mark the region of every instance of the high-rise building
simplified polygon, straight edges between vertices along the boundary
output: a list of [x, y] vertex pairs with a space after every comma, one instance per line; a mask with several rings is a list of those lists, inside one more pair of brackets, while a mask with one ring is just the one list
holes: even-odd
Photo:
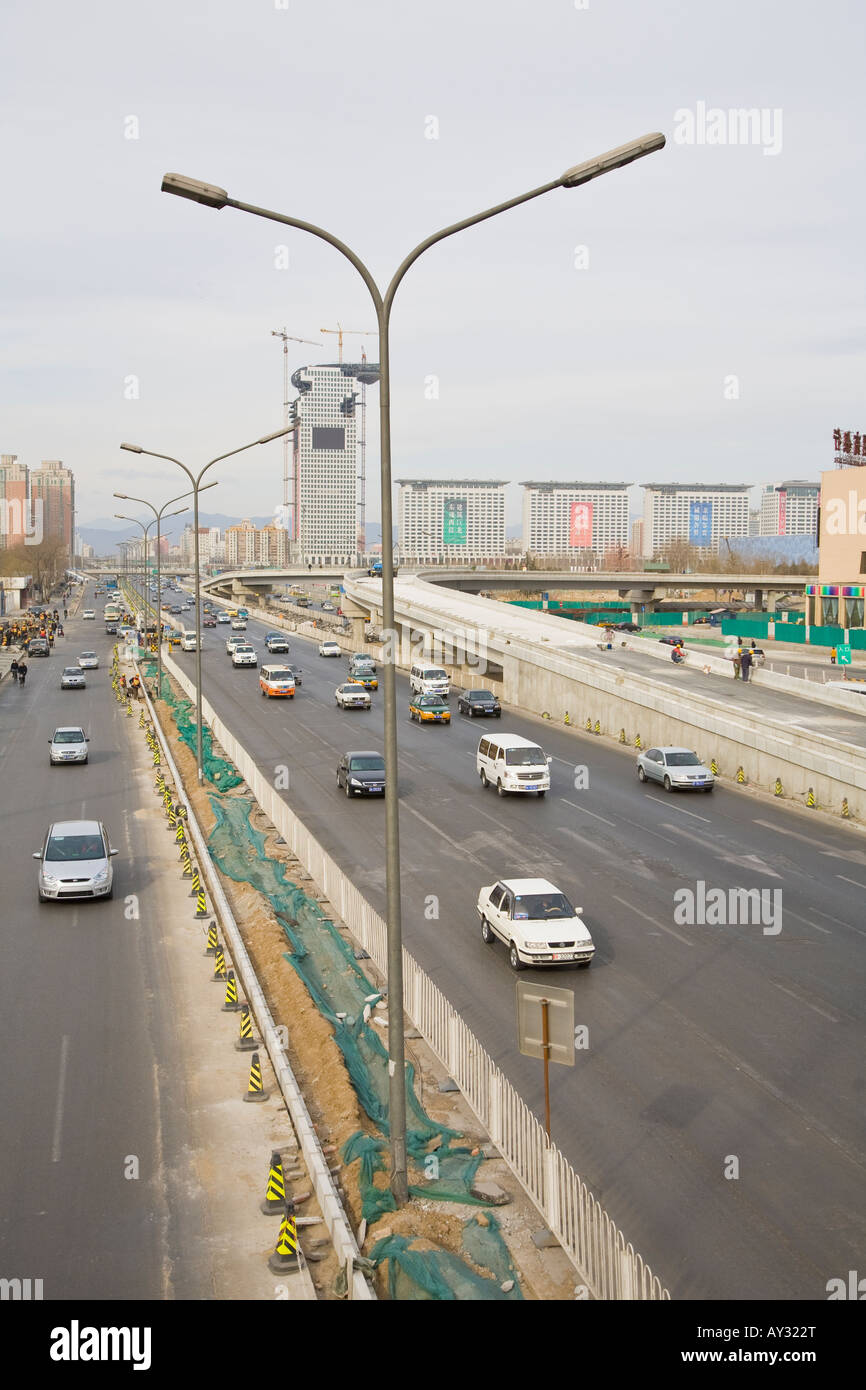
[[249, 519], [244, 519], [240, 524], [227, 527], [225, 533], [226, 561], [230, 567], [242, 567], [256, 565], [258, 558], [258, 532]]
[[816, 534], [818, 509], [820, 501], [820, 487], [818, 483], [799, 481], [766, 484], [761, 497], [760, 522], [760, 534], [764, 536], [775, 535], [812, 535]]
[[675, 542], [682, 542], [709, 553], [717, 553], [724, 537], [745, 536], [749, 535], [749, 498], [751, 484], [644, 484], [644, 515], [643, 558], [663, 557], [668, 547]]
[[400, 557], [431, 563], [446, 559], [471, 563], [504, 554], [506, 537], [505, 510], [505, 481], [459, 480], [454, 481], [397, 479], [400, 490], [398, 506], [398, 532]]
[[379, 365], [363, 362], [301, 367], [292, 374], [292, 383], [300, 394], [292, 403], [290, 420], [298, 425], [292, 437], [293, 481], [288, 526], [294, 559], [316, 563], [355, 563], [359, 553], [359, 535], [363, 535], [365, 498], [360, 481], [358, 386], [376, 383], [379, 377]]
[[629, 541], [628, 483], [552, 482], [523, 482], [523, 549], [538, 556], [568, 554], [601, 561], [610, 552], [626, 551]]
[[[210, 564], [216, 559], [222, 543], [220, 528], [215, 527], [199, 526], [199, 558], [202, 565]], [[186, 524], [180, 539], [180, 544], [184, 563], [190, 565], [194, 563], [195, 546], [194, 541], [194, 527], [190, 524]]]
[[71, 556], [73, 552], [73, 542], [75, 526], [74, 474], [58, 460], [44, 460], [39, 468], [30, 470], [30, 494], [33, 522], [38, 531], [41, 524], [41, 532], [45, 539], [56, 537], [62, 540]]
[[0, 549], [11, 549], [24, 544], [27, 539], [36, 539], [30, 519], [29, 505], [28, 470], [26, 465], [18, 463], [17, 455], [0, 455]]
[[285, 567], [289, 561], [289, 540], [286, 528], [271, 523], [258, 531], [258, 557], [260, 565], [268, 567]]

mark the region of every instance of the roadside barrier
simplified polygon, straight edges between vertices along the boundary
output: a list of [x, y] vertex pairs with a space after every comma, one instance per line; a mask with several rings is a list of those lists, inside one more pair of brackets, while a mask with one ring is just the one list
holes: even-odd
[[214, 956], [214, 970], [212, 978], [213, 982], [220, 983], [224, 982], [226, 975], [226, 968], [224, 952], [222, 946], [218, 944]]
[[625, 729], [621, 727], [619, 734], [619, 740], [620, 744], [625, 744], [627, 740], [626, 741], [626, 736]]
[[201, 885], [198, 868], [199, 867], [195, 866], [191, 868], [192, 882], [190, 894], [191, 897], [198, 897]]
[[[192, 878], [197, 871], [194, 869], [188, 849], [184, 846], [185, 852], [182, 856], [182, 878]], [[189, 896], [197, 896], [194, 889]]]
[[251, 1059], [251, 1065], [247, 1091], [244, 1095], [243, 1100], [249, 1102], [259, 1102], [266, 1101], [269, 1097], [269, 1093], [264, 1090], [261, 1065], [258, 1052], [254, 1052]]
[[714, 776], [718, 775], [719, 771], [719, 765], [715, 757], [711, 759], [710, 769]]
[[283, 1215], [286, 1205], [285, 1182], [281, 1156], [278, 1151], [274, 1151], [271, 1156], [265, 1197], [259, 1208], [266, 1215]]
[[783, 785], [780, 777], [777, 776], [775, 780], [774, 789], [774, 796], [779, 797], [783, 796]]
[[847, 798], [843, 798], [841, 808], [841, 814], [843, 818], [850, 818], [850, 811]]
[[806, 800], [806, 806], [810, 808], [815, 808], [817, 803], [813, 788], [810, 786], [807, 791]]
[[198, 920], [208, 916], [208, 913], [204, 888], [200, 885], [197, 897], [197, 902], [195, 916]]
[[601, 732], [600, 720], [596, 719], [595, 723], [593, 727], [593, 733], [600, 736]]
[[742, 766], [739, 766], [737, 770], [736, 779], [737, 783], [741, 785], [746, 783], [746, 778], [744, 770]]

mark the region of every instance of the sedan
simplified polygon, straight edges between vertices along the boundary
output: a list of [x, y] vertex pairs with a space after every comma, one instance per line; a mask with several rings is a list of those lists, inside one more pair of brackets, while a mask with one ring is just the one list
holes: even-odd
[[231, 655], [231, 659], [233, 667], [249, 666], [250, 667], [257, 667], [257, 656], [255, 650], [251, 645], [238, 643], [234, 648]]
[[383, 755], [375, 751], [356, 751], [344, 754], [340, 761], [337, 771], [337, 786], [345, 788], [347, 798], [357, 795], [385, 795], [385, 761]]
[[49, 743], [49, 757], [51, 766], [63, 763], [88, 763], [88, 745], [89, 739], [79, 726], [63, 726], [55, 729]]
[[217, 627], [217, 619], [208, 613], [203, 619], [203, 627]]
[[249, 645], [245, 638], [238, 636], [232, 636], [226, 640], [225, 647], [226, 653], [231, 655], [237, 645]]
[[683, 643], [683, 639], [678, 637], [670, 636], [664, 636], [658, 639], [660, 643], [666, 644], [672, 646], [681, 646]]
[[497, 718], [501, 718], [501, 706], [497, 697], [489, 690], [480, 689], [464, 691], [458, 697], [458, 712], [467, 715], [472, 718], [478, 715], [491, 715]]
[[333, 602], [326, 600], [321, 605], [323, 611], [331, 612], [335, 611], [335, 606]]
[[482, 939], [489, 945], [499, 939], [508, 948], [509, 962], [515, 971], [530, 965], [576, 964], [583, 969], [590, 967], [595, 950], [590, 934], [580, 916], [582, 909], [574, 908], [566, 896], [552, 883], [543, 879], [505, 879], [480, 890], [476, 909], [480, 918]]
[[289, 643], [288, 638], [283, 634], [275, 631], [271, 631], [265, 634], [264, 642], [269, 652], [274, 653], [284, 652], [288, 654], [289, 648]]
[[91, 651], [87, 651], [80, 654], [78, 661], [79, 668], [84, 669], [97, 669], [99, 666], [99, 659], [97, 654]]
[[341, 654], [340, 646], [334, 641], [324, 641], [319, 644], [318, 651], [319, 655], [323, 657], [339, 657]]
[[83, 611], [82, 618], [84, 620], [95, 620], [95, 610], [91, 609], [86, 609]]
[[371, 709], [372, 703], [370, 694], [359, 685], [355, 683], [347, 683], [337, 687], [335, 691], [335, 702], [339, 708], [358, 708]]
[[42, 849], [32, 854], [40, 863], [38, 874], [38, 895], [40, 901], [104, 897], [111, 898], [113, 891], [113, 875], [111, 859], [118, 851], [110, 847], [108, 834], [102, 821], [82, 821], [54, 822], [48, 829]]
[[433, 722], [450, 724], [451, 714], [448, 703], [439, 696], [428, 694], [420, 694], [410, 699], [409, 711], [411, 720], [421, 722]]
[[60, 686], [61, 690], [76, 689], [82, 689], [86, 688], [86, 679], [84, 673], [78, 666], [65, 668], [62, 672]]
[[378, 690], [378, 677], [374, 670], [358, 666], [353, 666], [350, 670], [347, 677], [347, 682], [360, 685], [366, 690]]
[[286, 664], [286, 669], [291, 672], [296, 686], [302, 686], [302, 669], [295, 665]]
[[712, 791], [715, 783], [715, 776], [711, 769], [705, 766], [694, 751], [676, 747], [657, 747], [642, 751], [638, 754], [637, 767], [638, 777], [641, 782], [654, 781], [661, 782], [665, 790], [686, 789]]
[[231, 620], [231, 627], [233, 631], [245, 631], [247, 627], [246, 619], [238, 617]]
[[220, 624], [229, 623], [231, 620], [230, 614], [225, 611], [219, 611], [217, 614], [217, 622]]

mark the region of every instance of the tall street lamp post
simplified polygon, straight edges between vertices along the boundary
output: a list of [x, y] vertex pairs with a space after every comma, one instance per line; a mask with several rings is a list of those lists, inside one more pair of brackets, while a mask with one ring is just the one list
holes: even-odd
[[[121, 449], [136, 453], [173, 462], [185, 472], [191, 483], [194, 500], [194, 567], [196, 628], [201, 629], [199, 542], [199, 492], [203, 490], [201, 480], [208, 469], [218, 462], [236, 455], [248, 449], [281, 438], [295, 429], [294, 425], [252, 441], [238, 448], [211, 459], [196, 476], [183, 462], [171, 456], [151, 451], [130, 443], [121, 443]], [[203, 785], [203, 730], [201, 640], [196, 642], [196, 710], [197, 732], [197, 774], [199, 786]]]
[[[115, 514], [117, 518], [132, 521], [141, 526], [144, 534], [144, 567], [142, 585], [142, 601], [145, 624], [145, 638], [147, 627], [147, 606], [148, 602], [147, 593], [147, 533], [154, 524], [157, 526], [157, 539], [159, 535], [159, 529], [164, 507], [158, 514], [150, 502], [144, 499], [128, 498], [121, 494], [114, 494], [115, 497], [141, 502], [151, 508], [155, 514], [154, 521], [148, 522], [146, 528], [143, 523], [134, 518], [122, 516], [122, 514]], [[170, 517], [179, 515], [188, 510], [188, 508], [182, 508], [167, 515]], [[157, 613], [157, 624], [159, 624], [159, 617]], [[171, 501], [181, 500], [176, 498]], [[171, 505], [170, 501], [167, 505]]]
[[[398, 267], [383, 295], [367, 267], [346, 244], [324, 229], [305, 221], [233, 199], [224, 189], [174, 172], [164, 175], [161, 190], [219, 210], [228, 207], [307, 232], [331, 244], [355, 267], [369, 291], [377, 317], [380, 354], [381, 493], [383, 557], [393, 535], [390, 418], [389, 322], [394, 296], [406, 272], [427, 249], [450, 236], [558, 188], [574, 188], [664, 147], [665, 135], [656, 132], [573, 167], [554, 180], [436, 232], [417, 245]], [[388, 940], [389, 1088], [389, 1118], [391, 1165], [390, 1187], [399, 1207], [408, 1201], [402, 969], [402, 933], [400, 887], [398, 773], [395, 662], [391, 659], [384, 664], [384, 728], [386, 775], [386, 869]], [[395, 644], [392, 565], [383, 565], [383, 623], [386, 639]]]

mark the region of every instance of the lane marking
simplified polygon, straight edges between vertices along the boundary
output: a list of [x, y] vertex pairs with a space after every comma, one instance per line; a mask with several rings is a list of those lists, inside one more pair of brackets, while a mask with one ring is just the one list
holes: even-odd
[[855, 886], [866, 889], [866, 884], [864, 884], [837, 873], [836, 877]]
[[560, 800], [585, 814], [603, 822], [613, 828], [617, 828], [615, 823], [602, 816], [589, 810], [588, 809], [570, 801], [566, 798], [562, 797]]
[[664, 801], [660, 798], [656, 796], [649, 796], [648, 799], [675, 810], [707, 824], [712, 824], [711, 819], [698, 815], [695, 813], [688, 811], [681, 807], [673, 805], [669, 802]]
[[675, 845], [677, 842], [655, 830], [638, 822], [636, 822], [627, 817], [620, 815], [620, 820], [634, 827], [644, 833], [650, 833], [662, 839], [667, 843]]
[[671, 928], [653, 918], [638, 908], [634, 907], [625, 900], [616, 895], [612, 895], [614, 899], [625, 907], [631, 912], [635, 912], [649, 922], [663, 931], [671, 935], [681, 942], [691, 947], [696, 943], [694, 941], [684, 937]]
[[769, 981], [774, 987], [788, 995], [799, 1003], [804, 1005], [830, 1021], [836, 1023], [840, 1021], [838, 1017], [821, 1008], [808, 999], [804, 997], [799, 993], [783, 985], [776, 981]]
[[61, 1048], [57, 1099], [55, 1110], [51, 1161], [55, 1163], [60, 1162], [61, 1150], [61, 1138], [63, 1119], [65, 1085], [70, 1039], [69, 1034], [62, 1037]]
[[400, 809], [413, 815], [417, 818], [426, 826], [437, 834], [454, 848], [481, 867], [485, 867], [484, 862], [458, 842], [446, 834], [434, 823], [406, 802], [402, 800]]
[[823, 934], [832, 935], [830, 930], [822, 927], [803, 917], [799, 914], [788, 908], [783, 908], [784, 915], [790, 916], [804, 924], [815, 929]]

